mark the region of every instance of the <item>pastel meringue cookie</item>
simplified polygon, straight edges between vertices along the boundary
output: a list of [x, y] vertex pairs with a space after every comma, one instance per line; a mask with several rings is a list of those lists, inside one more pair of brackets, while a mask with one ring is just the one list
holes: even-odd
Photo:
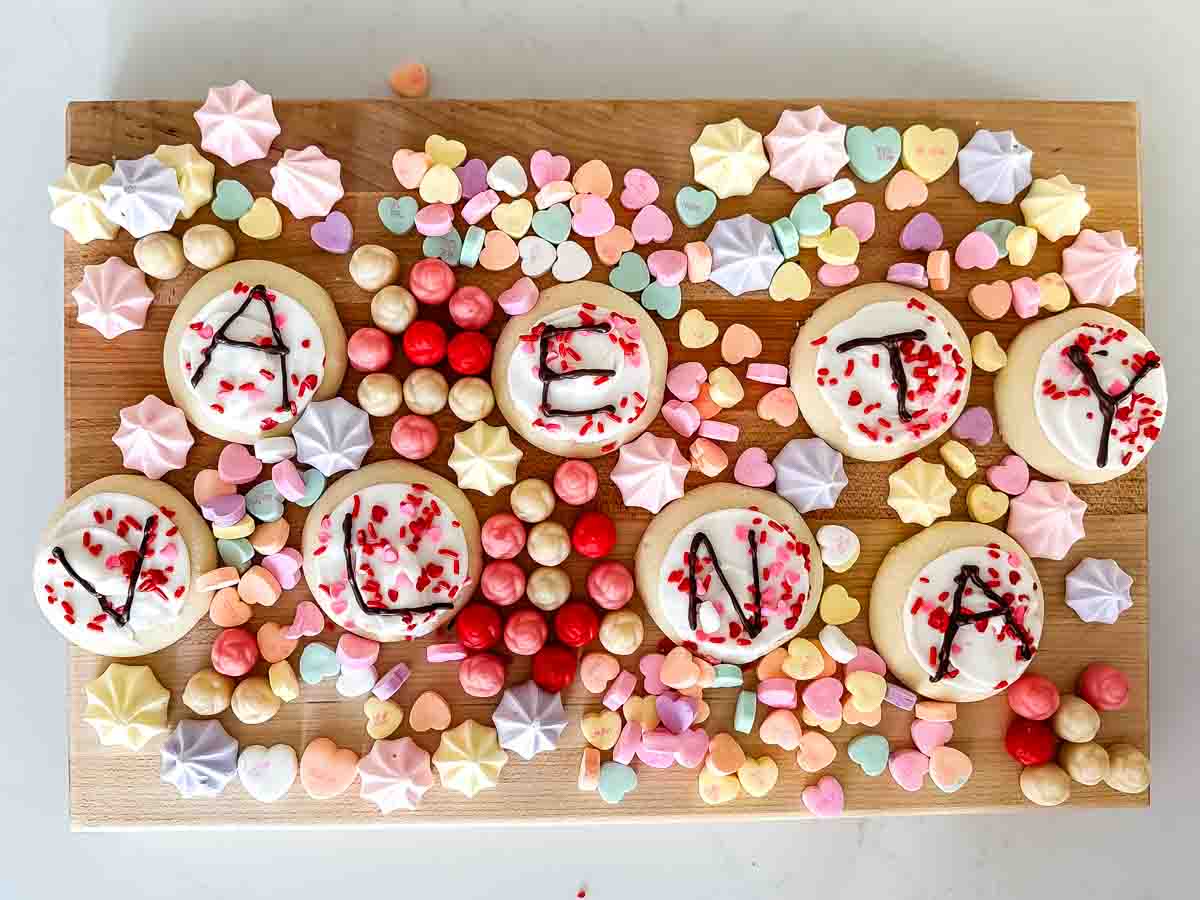
[[[91, 483], [69, 497], [50, 520], [39, 541], [31, 570], [35, 602], [52, 625], [72, 643], [100, 656], [115, 657], [141, 656], [171, 645], [189, 631], [208, 611], [211, 592], [195, 588], [196, 578], [217, 567], [217, 551], [209, 525], [183, 495], [165, 483], [134, 475], [112, 475]], [[136, 564], [137, 580], [130, 590]]]
[[150, 479], [159, 479], [168, 472], [183, 468], [194, 441], [188, 427], [186, 418], [181, 410], [164, 402], [154, 395], [148, 395], [138, 405], [120, 409], [120, 426], [112, 439], [121, 451], [125, 467], [139, 471]]
[[646, 433], [620, 449], [618, 464], [613, 468], [610, 477], [620, 492], [625, 505], [643, 508], [655, 513], [684, 494], [684, 482], [691, 467], [679, 450], [675, 440]]
[[[891, 675], [922, 696], [941, 701], [970, 702], [993, 696], [1018, 679], [1035, 657], [1047, 613], [1043, 585], [1030, 558], [1016, 541], [991, 526], [965, 522], [946, 522], [933, 525], [894, 547], [883, 560], [872, 586], [869, 607], [871, 639]], [[982, 630], [962, 616], [982, 609], [995, 610]]]
[[524, 453], [513, 444], [507, 426], [492, 426], [480, 420], [464, 431], [455, 434], [454, 447], [447, 464], [456, 472], [459, 487], [465, 490], [475, 490], [491, 497], [502, 488], [515, 484], [517, 469]]
[[238, 743], [217, 720], [185, 720], [180, 721], [161, 748], [160, 777], [162, 781], [172, 784], [184, 799], [217, 797], [237, 774]]
[[152, 738], [167, 732], [167, 709], [171, 693], [162, 686], [148, 666], [129, 666], [111, 662], [101, 676], [85, 684], [86, 707], [83, 713], [82, 720], [95, 729], [101, 744], [108, 746], [122, 746], [133, 751], [140, 751]]
[[1119, 297], [1137, 290], [1136, 269], [1141, 257], [1136, 247], [1126, 245], [1123, 233], [1117, 230], [1101, 233], [1084, 228], [1071, 246], [1062, 252], [1063, 278], [1079, 303], [1112, 306]]
[[[308, 513], [302, 540], [304, 575], [312, 595], [335, 624], [362, 637], [388, 643], [425, 636], [450, 620], [468, 601], [481, 577], [483, 559], [479, 522], [466, 496], [448, 480], [409, 462], [376, 462], [333, 482]], [[359, 572], [368, 563], [373, 574], [370, 578]], [[353, 564], [353, 572], [347, 570], [347, 552]]]
[[937, 518], [950, 515], [950, 500], [958, 491], [947, 476], [944, 465], [929, 463], [917, 457], [889, 476], [889, 495], [886, 503], [896, 511], [902, 522], [929, 527]]
[[327, 216], [336, 202], [344, 196], [341, 178], [341, 163], [327, 156], [314, 144], [299, 150], [286, 149], [281, 159], [270, 171], [273, 182], [271, 197], [284, 206], [298, 219], [316, 216]]
[[548, 692], [531, 680], [506, 690], [492, 717], [500, 746], [515, 753], [525, 760], [532, 759], [535, 755], [556, 749], [561, 735], [568, 723], [560, 694]]
[[819, 104], [803, 111], [784, 110], [774, 129], [763, 139], [770, 158], [770, 174], [798, 193], [821, 187], [832, 182], [840, 171], [850, 160], [845, 147], [846, 125], [833, 121]]
[[779, 250], [771, 226], [747, 214], [716, 222], [706, 241], [711, 253], [712, 262], [709, 280], [717, 284], [733, 296], [740, 296], [744, 293], [767, 290], [777, 269], [784, 263], [784, 257]]
[[[746, 664], [785, 644], [808, 624], [817, 609], [824, 574], [818, 546], [802, 517], [786, 501], [766, 491], [729, 484], [711, 484], [696, 489], [655, 516], [643, 535], [635, 559], [637, 587], [654, 621], [671, 641], [693, 647], [706, 657], [723, 663]], [[763, 600], [760, 609], [751, 605], [756, 585]]]
[[[609, 453], [641, 434], [654, 420], [660, 410], [666, 383], [667, 347], [659, 327], [643, 307], [625, 294], [597, 281], [556, 286], [541, 293], [536, 305], [527, 313], [510, 319], [496, 343], [491, 381], [499, 411], [518, 434], [539, 448], [563, 457], [588, 458]], [[570, 373], [580, 368], [597, 370], [594, 376], [574, 377]], [[546, 372], [539, 365], [543, 351], [546, 356]]]
[[135, 160], [116, 160], [113, 173], [99, 188], [104, 200], [104, 215], [137, 238], [156, 232], [169, 230], [184, 207], [184, 201], [175, 173], [152, 155], [147, 155]]
[[52, 208], [50, 219], [53, 224], [67, 231], [77, 243], [83, 245], [95, 240], [112, 240], [116, 235], [120, 227], [106, 217], [104, 210], [105, 200], [100, 188], [113, 174], [112, 166], [103, 163], [92, 166], [86, 166], [76, 163], [68, 163], [62, 176], [48, 187]]
[[281, 129], [274, 113], [271, 95], [260, 93], [242, 79], [228, 86], [210, 88], [206, 102], [193, 114], [202, 134], [201, 148], [235, 166], [251, 160], [264, 158]]
[[433, 776], [429, 754], [408, 737], [395, 740], [376, 740], [369, 753], [359, 760], [357, 769], [360, 781], [360, 797], [376, 805], [381, 813], [388, 814], [400, 809], [417, 810], [424, 795], [433, 784]]
[[979, 129], [959, 152], [957, 157], [960, 185], [978, 202], [1008, 204], [1032, 182], [1031, 166], [1032, 150], [1019, 142], [1012, 130], [998, 131]]
[[85, 266], [83, 279], [71, 293], [77, 307], [77, 318], [79, 322], [96, 330], [109, 341], [126, 332], [143, 328], [148, 310], [155, 297], [146, 284], [144, 273], [115, 256], [109, 258], [102, 264]]
[[316, 467], [327, 478], [339, 472], [358, 470], [374, 442], [368, 414], [340, 396], [328, 400], [311, 403], [292, 430], [297, 449], [297, 461]]
[[1062, 482], [1032, 481], [1024, 493], [1011, 500], [1007, 530], [1021, 545], [1030, 556], [1056, 560], [1063, 559], [1075, 542], [1086, 536], [1083, 524], [1087, 503], [1075, 495], [1069, 484]]
[[183, 206], [179, 214], [183, 219], [190, 219], [199, 209], [212, 201], [214, 194], [213, 186], [215, 171], [215, 165], [200, 154], [191, 143], [177, 145], [160, 145], [153, 154], [158, 161], [175, 172], [177, 182], [183, 201]]
[[1122, 613], [1133, 605], [1131, 595], [1133, 580], [1114, 560], [1085, 557], [1067, 576], [1066, 583], [1067, 605], [1073, 609], [1082, 621], [1092, 623], [1114, 624]]
[[1091, 208], [1086, 199], [1086, 187], [1074, 184], [1064, 175], [1060, 174], [1050, 179], [1036, 178], [1020, 205], [1025, 225], [1035, 228], [1047, 240], [1054, 242], [1066, 236], [1079, 234], [1083, 219], [1090, 213]]
[[749, 127], [738, 117], [723, 122], [704, 126], [699, 137], [690, 149], [696, 182], [712, 190], [720, 199], [751, 194], [761, 177], [767, 173], [770, 165], [764, 151], [762, 134]]
[[790, 363], [791, 385], [804, 418], [815, 434], [851, 458], [867, 461], [885, 461], [914, 453], [943, 435], [963, 411], [968, 399], [972, 367], [970, 343], [960, 323], [946, 307], [920, 291], [893, 283], [855, 286], [833, 297], [804, 322], [792, 347]]
[[775, 491], [802, 513], [834, 507], [842, 491], [848, 484], [842, 455], [819, 438], [795, 439], [788, 442], [772, 460], [772, 466], [775, 472]]
[[469, 718], [458, 726], [443, 732], [433, 759], [442, 787], [460, 792], [470, 799], [483, 790], [493, 789], [497, 786], [501, 771], [509, 759], [507, 753], [500, 747], [495, 729], [485, 726]]

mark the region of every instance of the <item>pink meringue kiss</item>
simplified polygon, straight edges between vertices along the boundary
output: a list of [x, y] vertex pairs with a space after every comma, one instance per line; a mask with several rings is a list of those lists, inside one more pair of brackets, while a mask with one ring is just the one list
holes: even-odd
[[158, 479], [168, 472], [183, 468], [194, 441], [182, 411], [164, 402], [154, 395], [148, 395], [138, 405], [120, 409], [120, 427], [113, 437], [113, 441], [121, 451], [125, 468], [140, 471], [150, 479]]

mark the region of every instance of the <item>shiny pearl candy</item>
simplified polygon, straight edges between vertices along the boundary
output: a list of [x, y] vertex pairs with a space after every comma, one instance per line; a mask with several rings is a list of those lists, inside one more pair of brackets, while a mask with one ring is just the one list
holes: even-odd
[[561, 569], [552, 567], [543, 567], [534, 570], [528, 577], [526, 588], [526, 595], [534, 606], [544, 611], [552, 611], [562, 606], [568, 599], [571, 587], [569, 575]]
[[478, 377], [466, 377], [458, 380], [450, 388], [448, 398], [450, 408], [454, 415], [464, 422], [472, 423], [486, 418], [494, 408], [495, 402], [493, 390], [488, 382]]
[[197, 672], [189, 679], [185, 687], [182, 698], [186, 707], [198, 715], [203, 716], [218, 715], [229, 707], [236, 683], [234, 679], [208, 668]]
[[400, 408], [402, 401], [402, 387], [400, 381], [391, 374], [376, 372], [365, 377], [358, 387], [357, 398], [359, 406], [372, 417], [386, 417], [392, 415]]
[[161, 280], [169, 280], [178, 276], [186, 264], [180, 240], [170, 233], [163, 232], [148, 235], [138, 240], [134, 246], [134, 257], [138, 268], [148, 276]]
[[371, 305], [371, 315], [373, 323], [380, 329], [392, 335], [401, 335], [415, 319], [417, 312], [416, 300], [409, 291], [400, 286], [392, 285], [382, 289], [373, 297]]
[[242, 723], [250, 725], [259, 724], [272, 719], [282, 704], [281, 700], [273, 691], [267, 678], [259, 676], [243, 679], [232, 692], [231, 707], [234, 714]]
[[[529, 478], [516, 483], [510, 495], [510, 502], [513, 512], [521, 521], [532, 524], [543, 522], [551, 515], [555, 506], [555, 496], [550, 486], [541, 479]], [[452, 388], [451, 395], [451, 404], [453, 408], [454, 401]]]
[[608, 612], [600, 623], [599, 638], [604, 649], [618, 657], [634, 653], [641, 645], [644, 638], [644, 624], [640, 616], [632, 610], [624, 609]]
[[386, 369], [392, 361], [394, 350], [391, 337], [381, 329], [373, 328], [360, 328], [353, 333], [347, 342], [347, 353], [351, 366], [356, 370], [362, 372], [380, 372]]
[[439, 412], [445, 407], [448, 397], [448, 387], [445, 377], [435, 369], [421, 368], [410, 373], [403, 383], [403, 398], [409, 409], [419, 415], [433, 415]]
[[187, 261], [198, 268], [206, 271], [214, 269], [229, 262], [235, 255], [235, 242], [227, 230], [217, 225], [203, 224], [193, 226], [184, 233], [182, 240], [182, 252]]
[[394, 283], [399, 276], [400, 264], [398, 257], [393, 251], [381, 246], [368, 244], [359, 247], [350, 258], [349, 272], [352, 279], [362, 290], [377, 291]]
[[527, 547], [530, 557], [541, 566], [553, 567], [563, 562], [570, 553], [571, 544], [567, 529], [557, 522], [542, 522], [532, 528], [528, 536]]

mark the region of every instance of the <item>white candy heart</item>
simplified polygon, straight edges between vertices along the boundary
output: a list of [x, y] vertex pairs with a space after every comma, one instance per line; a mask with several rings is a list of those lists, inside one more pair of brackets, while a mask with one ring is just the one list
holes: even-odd
[[527, 235], [518, 242], [518, 249], [521, 260], [521, 271], [527, 276], [535, 278], [550, 270], [556, 260], [556, 251], [554, 245], [540, 236], [534, 235]]
[[818, 634], [818, 638], [825, 651], [837, 662], [844, 664], [854, 659], [857, 655], [857, 646], [837, 625], [825, 625]]
[[840, 525], [824, 525], [817, 530], [816, 537], [821, 550], [822, 559], [825, 565], [832, 570], [840, 573], [848, 570], [858, 558], [861, 547], [859, 538], [852, 530]]
[[238, 757], [237, 768], [241, 784], [253, 798], [264, 803], [274, 802], [285, 796], [296, 778], [298, 767], [297, 753], [288, 744], [276, 744], [269, 748], [262, 745], [245, 746]]
[[815, 192], [822, 200], [823, 204], [827, 206], [841, 202], [854, 196], [856, 192], [854, 182], [848, 178], [841, 178], [829, 183]]
[[515, 198], [520, 196], [528, 189], [528, 178], [519, 161], [511, 155], [505, 155], [496, 160], [488, 171], [486, 179], [489, 187], [494, 190]]
[[271, 464], [295, 457], [297, 450], [294, 439], [288, 435], [257, 440], [254, 445], [254, 456], [265, 464]]
[[365, 668], [353, 669], [343, 667], [337, 679], [335, 687], [340, 695], [347, 698], [356, 698], [364, 695], [372, 689], [378, 680], [378, 674], [375, 666], [369, 666]]
[[557, 259], [552, 268], [553, 277], [560, 282], [572, 282], [583, 278], [589, 273], [592, 267], [592, 261], [587, 251], [576, 242], [568, 240], [557, 246]]

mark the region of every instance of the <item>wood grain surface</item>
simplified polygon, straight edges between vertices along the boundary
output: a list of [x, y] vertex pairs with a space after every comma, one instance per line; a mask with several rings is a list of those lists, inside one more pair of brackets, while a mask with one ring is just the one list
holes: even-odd
[[[600, 704], [577, 683], [564, 694], [571, 721], [558, 751], [526, 762], [511, 754], [498, 788], [468, 800], [435, 784], [418, 812], [382, 816], [353, 789], [333, 801], [310, 801], [298, 784], [278, 804], [257, 804], [235, 781], [217, 800], [183, 800], [158, 777], [160, 737], [139, 753], [100, 746], [92, 729], [81, 722], [82, 686], [109, 662], [74, 650], [69, 660], [70, 816], [75, 828], [379, 826], [412, 823], [615, 821], [703, 816], [805, 817], [800, 792], [813, 781], [786, 752], [763, 747], [754, 735], [738, 739], [752, 756], [768, 752], [780, 762], [781, 780], [768, 797], [706, 808], [697, 794], [695, 771], [640, 769], [640, 786], [617, 807], [574, 787], [582, 745], [578, 716]], [[233, 169], [217, 159], [217, 178], [237, 177], [256, 195], [270, 193], [269, 169], [285, 149], [317, 144], [342, 163], [346, 197], [338, 204], [355, 226], [355, 244], [380, 243], [399, 253], [405, 268], [420, 255], [419, 236], [391, 236], [375, 214], [380, 197], [402, 195], [389, 164], [397, 147], [418, 148], [434, 132], [465, 141], [470, 155], [490, 161], [508, 152], [525, 161], [539, 147], [568, 155], [575, 167], [592, 157], [606, 160], [617, 182], [634, 165], [651, 171], [662, 185], [661, 205], [673, 214], [674, 193], [692, 177], [688, 147], [704, 125], [737, 115], [765, 134], [784, 108], [803, 109], [817, 101], [360, 101], [276, 101], [282, 132], [268, 158]], [[1147, 496], [1144, 465], [1117, 482], [1075, 489], [1088, 504], [1087, 535], [1062, 562], [1037, 561], [1049, 608], [1036, 669], [1069, 691], [1085, 664], [1102, 659], [1125, 669], [1132, 681], [1132, 700], [1123, 711], [1103, 714], [1102, 743], [1129, 741], [1149, 751]], [[836, 101], [823, 104], [833, 119], [852, 124], [950, 126], [964, 144], [977, 128], [1012, 129], [1034, 152], [1034, 175], [1049, 177], [1061, 172], [1087, 187], [1091, 229], [1122, 229], [1129, 243], [1142, 246], [1138, 114], [1132, 103]], [[87, 266], [115, 254], [132, 263], [132, 241], [123, 231], [118, 240], [79, 246], [65, 236], [66, 492], [121, 469], [121, 456], [111, 440], [120, 410], [152, 392], [168, 400], [160, 351], [173, 307], [201, 273], [190, 265], [174, 282], [151, 283], [156, 295], [145, 329], [108, 341], [76, 322], [70, 294]], [[1008, 705], [1002, 697], [960, 707], [952, 744], [972, 756], [976, 772], [966, 788], [946, 796], [931, 785], [908, 795], [886, 775], [869, 779], [844, 755], [845, 744], [864, 728], [846, 725], [833, 736], [840, 755], [828, 771], [843, 781], [849, 815], [1030, 810], [1017, 785], [1018, 768], [1002, 748]], [[191, 102], [76, 102], [67, 111], [67, 157], [85, 164], [149, 154], [160, 144], [200, 143]], [[829, 577], [865, 603], [875, 571], [886, 550], [918, 529], [900, 522], [886, 505], [887, 477], [897, 463], [846, 463], [850, 483], [835, 508], [806, 516], [813, 528], [830, 521], [848, 525], [862, 538], [862, 557], [849, 574]], [[328, 684], [309, 687], [267, 724], [246, 727], [227, 712], [220, 720], [243, 745], [288, 742], [299, 752], [318, 735], [365, 754], [370, 747], [360, 700], [342, 700]], [[284, 210], [284, 234], [273, 242], [255, 242], [230, 225], [239, 259], [266, 258], [294, 267], [329, 289], [348, 332], [368, 324], [370, 294], [357, 288], [348, 276], [348, 257], [325, 254], [308, 237], [313, 220], [297, 221]], [[697, 307], [722, 327], [741, 321], [760, 333], [765, 348], [758, 361], [785, 363], [798, 326], [831, 292], [814, 279], [813, 296], [804, 303], [773, 303], [762, 293], [732, 299], [714, 285], [684, 285], [684, 308]], [[1083, 624], [1064, 603], [1065, 574], [1088, 555], [1114, 558], [1134, 578], [1134, 606], [1113, 626]], [[380, 667], [407, 660], [415, 672], [395, 699], [406, 708], [423, 689], [436, 688], [451, 702], [455, 724], [470, 717], [488, 723], [496, 702], [464, 696], [453, 665], [426, 665], [423, 643], [384, 646]], [[951, 289], [938, 295], [972, 335], [988, 327], [1005, 347], [1023, 324], [1014, 315], [986, 324], [966, 305], [967, 290], [977, 282], [1057, 271], [1064, 242], [1040, 244], [1032, 264], [1020, 270], [1004, 261], [990, 273], [954, 271]], [[978, 205], [959, 187], [954, 170], [932, 185], [925, 208], [941, 220], [949, 247], [986, 218], [1020, 219], [1017, 206]], [[206, 665], [216, 629], [206, 620], [177, 644], [144, 660], [172, 692], [171, 723], [191, 715], [179, 699], [188, 676]], [[882, 205], [883, 184], [862, 185], [858, 197], [875, 203], [879, 227], [859, 257], [863, 283], [882, 280], [890, 262], [921, 257], [899, 250], [897, 235], [912, 213], [890, 213]], [[721, 201], [714, 219], [697, 230], [677, 226], [670, 247], [706, 237], [713, 221], [748, 212], [767, 222], [788, 213], [796, 195], [767, 176], [751, 197]], [[768, 386], [746, 381], [746, 401], [722, 417], [743, 429], [736, 451], [757, 444], [772, 454], [789, 440], [809, 434], [802, 421], [789, 431], [759, 421], [753, 408]], [[613, 557], [629, 562], [649, 514], [625, 509], [607, 476], [616, 458], [598, 460], [602, 488], [593, 506], [617, 518], [619, 540]], [[190, 497], [195, 472], [214, 465], [222, 443], [199, 433], [187, 468], [165, 478]], [[1070, 804], [1079, 806], [1142, 806], [1149, 798], [1075, 784]], [[731, 729], [735, 690], [708, 691], [710, 733]], [[459, 423], [448, 410], [436, 417], [443, 439], [428, 468], [454, 479], [446, 463]], [[680, 347], [676, 322], [663, 322], [673, 363], [691, 359], [717, 366], [720, 345], [693, 352]], [[908, 746], [911, 715], [886, 706], [880, 730], [896, 746]], [[460, 283], [477, 284], [495, 296], [520, 275], [460, 269]], [[519, 475], [550, 478], [558, 460], [521, 442], [526, 453]], [[290, 621], [294, 604], [308, 594], [303, 584], [251, 621]], [[373, 421], [376, 443], [367, 461], [393, 458], [389, 419]], [[1140, 287], [1111, 311], [1141, 326], [1146, 314]], [[992, 377], [976, 369], [971, 403], [991, 406]], [[481, 518], [507, 508], [507, 489], [491, 499], [470, 493]], [[587, 562], [573, 556], [565, 565], [582, 597]], [[996, 462], [1006, 450], [998, 438], [977, 453], [981, 466]], [[868, 642], [866, 611], [845, 629], [856, 641]], [[955, 478], [954, 518], [965, 518], [965, 483]], [[304, 510], [289, 506], [293, 546], [298, 545]], [[216, 220], [207, 207], [173, 230]], [[528, 677], [527, 659], [511, 666], [510, 684]], [[648, 618], [644, 652], [652, 651], [660, 635]], [[360, 374], [350, 372], [341, 392], [353, 400]], [[577, 512], [560, 504], [553, 518], [569, 526]], [[813, 277], [820, 262], [806, 249], [799, 261]], [[412, 736], [427, 751], [437, 749], [436, 733]], [[607, 268], [597, 263], [589, 278], [606, 280]], [[617, 206], [618, 222], [628, 225], [633, 215]], [[660, 418], [651, 430], [673, 436]], [[936, 445], [920, 454], [937, 462]], [[707, 481], [693, 473], [689, 488]], [[503, 315], [487, 331], [496, 337]]]

